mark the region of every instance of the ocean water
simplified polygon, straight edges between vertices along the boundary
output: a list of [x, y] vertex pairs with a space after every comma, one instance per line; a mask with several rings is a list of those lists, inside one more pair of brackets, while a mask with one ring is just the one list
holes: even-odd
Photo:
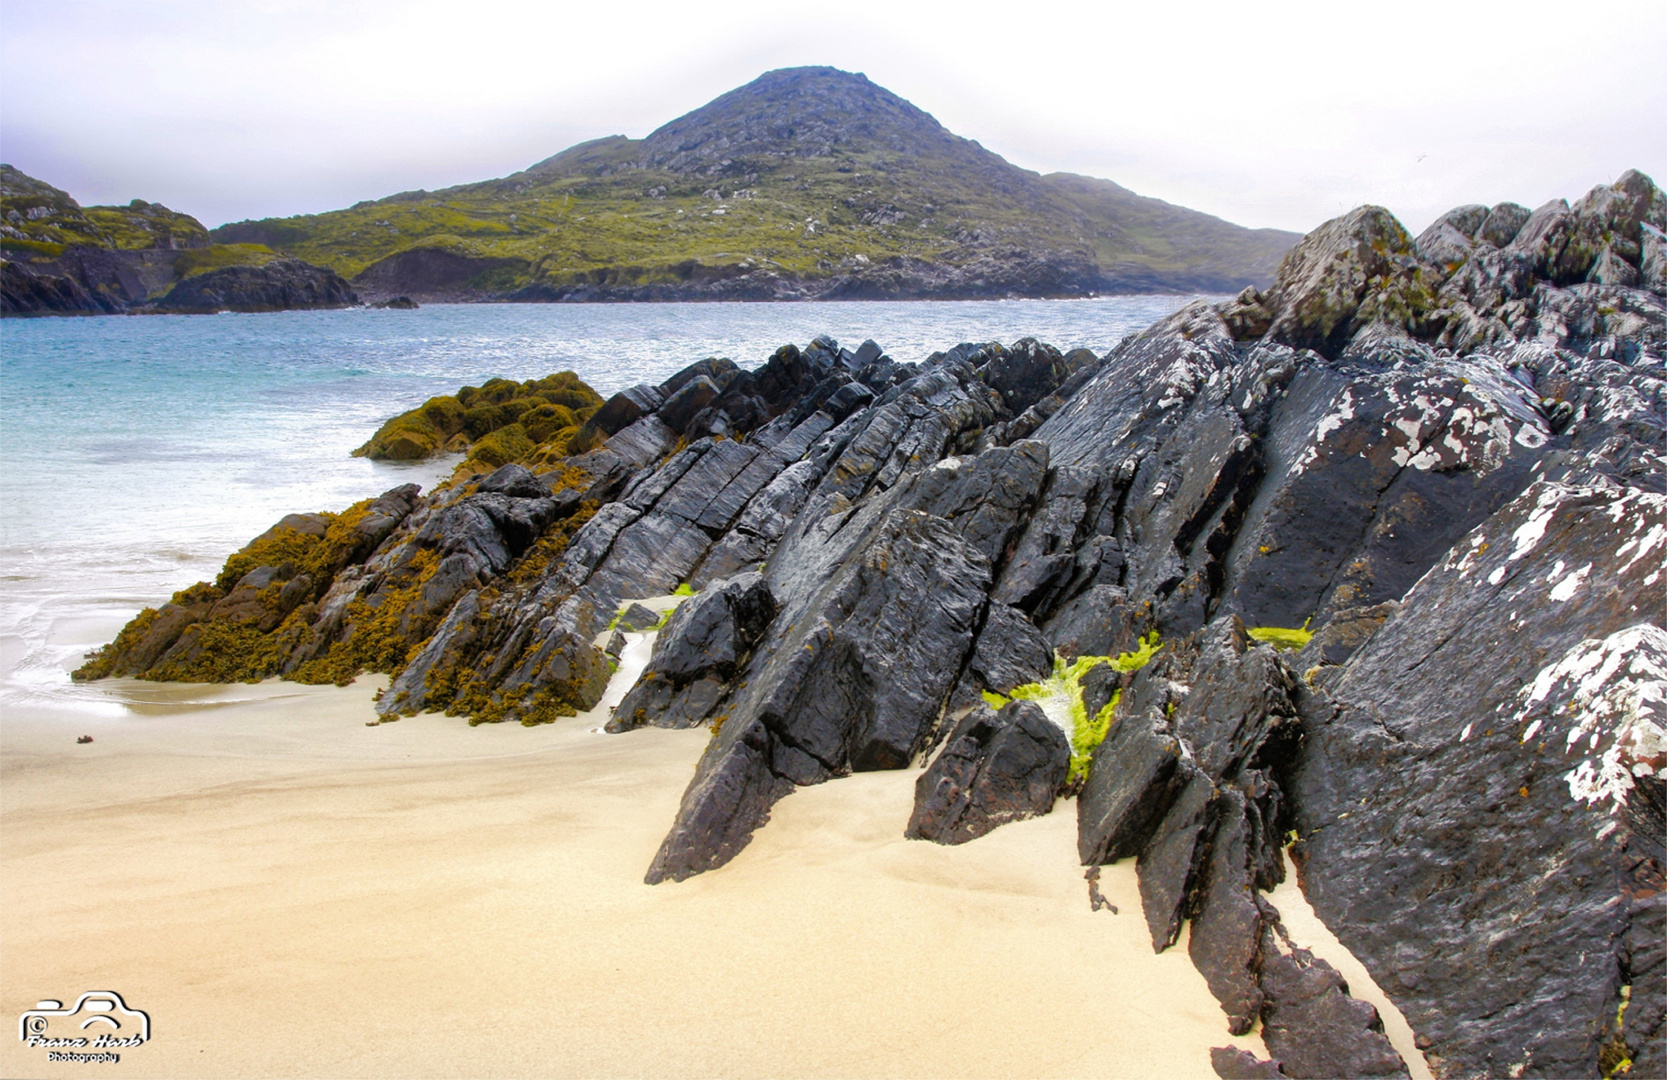
[[382, 421], [433, 396], [497, 376], [524, 380], [571, 368], [604, 395], [639, 382], [656, 382], [702, 357], [727, 356], [745, 369], [761, 365], [778, 346], [828, 333], [850, 348], [871, 337], [897, 360], [914, 361], [960, 342], [1038, 338], [1064, 349], [1087, 346], [1100, 354], [1194, 297], [1142, 296], [1070, 301], [1030, 301], [599, 305], [430, 305], [416, 311], [357, 310], [246, 315], [0, 320], [0, 716], [20, 707], [81, 719], [122, 717], [128, 708], [104, 688], [71, 684], [67, 673], [142, 607], [162, 603], [177, 589], [215, 575], [226, 556], [288, 512], [336, 509], [404, 482], [431, 486], [451, 464], [388, 465], [351, 457]]

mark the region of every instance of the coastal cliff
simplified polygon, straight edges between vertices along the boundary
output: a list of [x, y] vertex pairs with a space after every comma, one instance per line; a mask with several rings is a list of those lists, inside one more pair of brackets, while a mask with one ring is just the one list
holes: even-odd
[[77, 678], [346, 681], [369, 669], [392, 677], [376, 708], [383, 722], [424, 711], [538, 725], [597, 705], [613, 672], [613, 635], [648, 627], [634, 600], [685, 594], [608, 726], [623, 740], [641, 726], [709, 727], [713, 735], [646, 876], [656, 883], [722, 870], [795, 790], [865, 770], [921, 767], [909, 836], [968, 844], [1009, 820], [1074, 810], [1084, 866], [1135, 858], [1153, 948], [1186, 945], [1235, 1035], [1259, 1025], [1272, 1062], [1223, 1046], [1214, 1058], [1221, 1076], [1406, 1076], [1377, 1016], [1325, 962], [1292, 945], [1268, 896], [1292, 859], [1310, 904], [1404, 1013], [1437, 1077], [1662, 1075], [1667, 998], [1663, 893], [1667, 749], [1667, 195], [1634, 171], [1568, 205], [1459, 207], [1414, 238], [1384, 209], [1366, 206], [1322, 225], [1287, 253], [1273, 282], [1220, 305], [1193, 303], [1099, 357], [1035, 342], [960, 344], [917, 364], [894, 362], [876, 343], [787, 345], [750, 372], [720, 358], [600, 401], [571, 375], [467, 388], [389, 421], [362, 450], [386, 458], [464, 451], [458, 474], [430, 495], [403, 486], [338, 513], [291, 514], [230, 558], [221, 574], [136, 617]]
[[216, 244], [197, 219], [139, 199], [124, 207], [82, 207], [71, 196], [10, 166], [0, 164], [0, 316], [121, 314], [131, 312], [185, 313], [244, 312], [343, 307], [359, 302], [348, 284], [332, 271], [279, 255], [259, 244]]

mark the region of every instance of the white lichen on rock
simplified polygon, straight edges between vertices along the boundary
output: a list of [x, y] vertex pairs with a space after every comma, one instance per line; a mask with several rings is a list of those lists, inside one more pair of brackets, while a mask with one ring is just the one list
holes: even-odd
[[1340, 404], [1317, 423], [1313, 438], [1316, 443], [1323, 442], [1334, 431], [1341, 427], [1345, 421], [1353, 419], [1355, 415], [1355, 401], [1351, 390], [1344, 390]]
[[1529, 554], [1544, 536], [1549, 522], [1566, 499], [1574, 494], [1584, 494], [1583, 489], [1575, 489], [1555, 484], [1547, 484], [1541, 492], [1536, 505], [1524, 523], [1515, 530], [1512, 536], [1513, 548], [1506, 562], [1513, 562]]
[[1562, 568], [1562, 563], [1560, 559], [1556, 570], [1552, 576], [1553, 585], [1549, 594], [1550, 599], [1560, 602], [1566, 602], [1571, 599], [1592, 568], [1592, 564], [1588, 563], [1566, 576], [1559, 578]]
[[1519, 707], [1512, 721], [1526, 725], [1521, 736], [1524, 743], [1544, 731], [1564, 736], [1565, 752], [1584, 756], [1565, 776], [1572, 798], [1593, 805], [1610, 802], [1615, 808], [1624, 803], [1637, 777], [1654, 775], [1667, 766], [1667, 631], [1644, 622], [1599, 639], [1583, 639], [1556, 662], [1544, 668], [1518, 694]]

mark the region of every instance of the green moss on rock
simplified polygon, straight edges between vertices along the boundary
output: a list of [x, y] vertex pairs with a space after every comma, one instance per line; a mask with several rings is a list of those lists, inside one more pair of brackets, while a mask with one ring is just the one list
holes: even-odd
[[1088, 715], [1083, 695], [1082, 680], [1090, 670], [1107, 663], [1120, 672], [1132, 672], [1144, 667], [1161, 647], [1161, 637], [1154, 631], [1141, 639], [1136, 650], [1114, 656], [1082, 656], [1069, 663], [1056, 654], [1053, 674], [1048, 679], [1014, 688], [1009, 697], [985, 690], [981, 696], [992, 708], [999, 709], [1011, 700], [1027, 700], [1035, 702], [1056, 719], [1062, 713], [1069, 715], [1072, 754], [1068, 776], [1068, 784], [1085, 776], [1094, 750], [1108, 734], [1121, 692], [1114, 692], [1109, 702], [1092, 716]]
[[1308, 628], [1309, 623], [1305, 622], [1301, 628], [1258, 627], [1249, 629], [1248, 633], [1254, 640], [1270, 644], [1282, 651], [1300, 650], [1310, 642], [1314, 635]]
[[208, 620], [189, 625], [164, 660], [140, 675], [143, 679], [157, 681], [218, 683], [245, 682], [253, 683], [278, 674], [282, 658], [278, 653], [273, 635], [263, 634], [253, 624], [220, 620]]

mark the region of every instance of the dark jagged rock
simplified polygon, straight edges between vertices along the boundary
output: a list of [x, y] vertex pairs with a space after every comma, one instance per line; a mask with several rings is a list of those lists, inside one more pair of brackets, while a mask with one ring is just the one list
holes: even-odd
[[1184, 764], [1176, 770], [1184, 780], [1177, 795], [1138, 859], [1141, 901], [1156, 952], [1173, 945], [1183, 921], [1196, 911], [1199, 871], [1208, 851], [1208, 841], [1215, 814], [1216, 788], [1208, 776]]
[[494, 576], [504, 573], [515, 558], [527, 549], [554, 519], [558, 507], [554, 499], [547, 497], [482, 492], [461, 499], [430, 514], [416, 535], [415, 542], [439, 553], [442, 560], [455, 556], [473, 574]]
[[1010, 349], [995, 346], [979, 371], [980, 377], [1000, 393], [1010, 413], [1017, 416], [1049, 394], [1064, 382], [1070, 373], [1059, 351], [1030, 337], [1019, 341]]
[[724, 694], [728, 683], [743, 665], [776, 614], [776, 604], [763, 577], [753, 572], [716, 583], [680, 605], [656, 640], [653, 654], [639, 680], [615, 708], [607, 729], [615, 732], [646, 725], [676, 728], [692, 727], [704, 721]]
[[739, 374], [739, 368], [729, 358], [708, 358], [689, 365], [662, 382], [657, 389], [664, 399], [668, 401], [687, 386], [699, 379], [706, 379], [716, 392], [728, 386]]
[[1192, 688], [1173, 712], [1171, 723], [1176, 735], [1192, 749], [1192, 762], [1213, 781], [1227, 779], [1254, 765], [1269, 740], [1279, 738], [1282, 726], [1295, 724], [1295, 679], [1271, 647], [1254, 647], [1240, 620], [1229, 615], [1201, 635], [1200, 655], [1191, 672]]
[[940, 754], [917, 782], [914, 809], [904, 835], [912, 839], [926, 839], [945, 844], [961, 844], [976, 838], [1007, 822], [1048, 814], [1065, 783], [1071, 749], [1062, 731], [1033, 703], [1014, 700], [993, 714], [983, 707], [968, 716], [952, 734]]
[[1192, 922], [1188, 946], [1190, 956], [1228, 1016], [1228, 1030], [1237, 1036], [1247, 1033], [1260, 1016], [1263, 1000], [1260, 984], [1261, 954], [1265, 917], [1256, 895], [1257, 885], [1251, 863], [1252, 846], [1260, 839], [1255, 836], [1245, 795], [1235, 788], [1221, 791], [1217, 825], [1201, 872], [1199, 913]]
[[1493, 207], [1475, 234], [1474, 239], [1497, 248], [1504, 248], [1512, 241], [1532, 214], [1527, 208], [1514, 203], [1505, 202]]
[[385, 718], [404, 712], [418, 712], [427, 704], [426, 694], [430, 673], [456, 666], [475, 643], [478, 635], [476, 623], [481, 611], [479, 590], [471, 589], [458, 598], [433, 634], [390, 686], [383, 697], [389, 701], [390, 709], [377, 711]]
[[511, 463], [499, 468], [476, 482], [475, 489], [478, 493], [503, 495], [518, 499], [548, 499], [552, 494], [548, 485], [538, 479], [530, 470], [519, 464]]
[[726, 536], [716, 544], [692, 579], [691, 584], [702, 588], [715, 577], [724, 577], [748, 567], [760, 565], [773, 549], [804, 502], [818, 473], [813, 463], [801, 461], [783, 470], [752, 499]]
[[850, 357], [848, 365], [853, 371], [860, 372], [882, 358], [883, 351], [879, 345], [871, 339], [866, 339]]
[[1038, 681], [1050, 675], [1053, 669], [1053, 653], [1039, 631], [1017, 610], [998, 603], [992, 603], [978, 637], [968, 670], [978, 681], [981, 688], [1005, 694], [1018, 686]]
[[1085, 714], [1090, 717], [1097, 717], [1109, 705], [1113, 704], [1123, 689], [1124, 674], [1111, 663], [1094, 663], [1081, 675], [1080, 682]]
[[1168, 809], [1181, 784], [1177, 782], [1177, 765], [1182, 749], [1158, 711], [1141, 714], [1124, 714], [1095, 751], [1085, 787], [1078, 799], [1079, 831], [1079, 854], [1084, 865], [1096, 865], [1139, 854]]
[[1627, 1003], [1597, 1060], [1602, 1069], [1618, 1054], [1632, 1057], [1632, 1073], [1639, 1076], [1663, 1075], [1667, 1062], [1667, 970], [1667, 951], [1660, 946], [1667, 937], [1667, 884], [1658, 876], [1645, 873], [1634, 878], [1645, 887], [1627, 886], [1627, 899], [1631, 920], [1623, 942], [1622, 971], [1630, 983]]
[[1489, 207], [1472, 204], [1455, 208], [1438, 218], [1415, 239], [1414, 246], [1418, 257], [1426, 263], [1458, 265], [1470, 257], [1480, 230], [1489, 218]]
[[[1660, 552], [1667, 541], [1667, 500], [1644, 492], [1540, 483], [1478, 528], [1402, 598], [1400, 608], [1304, 711], [1305, 747], [1293, 786], [1304, 888], [1316, 910], [1394, 997], [1445, 1073], [1506, 1072], [1520, 1063], [1549, 1075], [1592, 1075], [1631, 962], [1620, 946], [1643, 899], [1658, 889], [1660, 837], [1660, 722], [1644, 703], [1667, 671], [1667, 636], [1651, 620], [1667, 609]], [[1661, 997], [1644, 1002], [1635, 986], [1632, 1009], [1659, 1025]]]
[[691, 420], [717, 397], [720, 391], [717, 385], [705, 375], [699, 375], [671, 392], [660, 411], [661, 419], [670, 427], [681, 434], [688, 428]]
[[915, 486], [908, 504], [953, 522], [967, 539], [993, 563], [999, 566], [1042, 486], [1047, 472], [1048, 454], [1046, 445], [1032, 440], [992, 449], [970, 458], [948, 458], [923, 474]]
[[[1074, 544], [1094, 486], [1093, 477], [1081, 470], [1062, 467], [1050, 471], [1046, 488], [996, 587], [995, 598], [1007, 604], [1015, 604], [1027, 610], [1047, 607], [1047, 601], [1054, 590], [1067, 587], [1076, 563]], [[1115, 584], [1121, 574], [1113, 572], [1104, 584]]]
[[0, 315], [82, 314], [93, 315], [125, 311], [125, 304], [88, 290], [82, 282], [73, 276], [41, 273], [17, 261], [0, 259]]
[[259, 266], [236, 266], [210, 271], [181, 281], [152, 305], [155, 311], [168, 313], [258, 312], [350, 307], [359, 301], [346, 281], [332, 271], [294, 259], [278, 259]]
[[1334, 356], [1360, 329], [1377, 321], [1389, 321], [1415, 331], [1423, 329], [1425, 316], [1434, 306], [1434, 284], [1415, 255], [1412, 237], [1385, 209], [1367, 206], [1322, 225], [1287, 253], [1281, 266], [1278, 281], [1263, 303], [1275, 315], [1264, 338]]
[[1261, 985], [1265, 998], [1262, 1033], [1265, 1043], [1286, 1077], [1316, 1080], [1339, 1077], [1408, 1077], [1406, 1065], [1383, 1034], [1382, 1022], [1373, 1006], [1349, 996], [1346, 983], [1329, 964], [1301, 948], [1282, 949], [1276, 935], [1269, 929], [1264, 940]]
[[1398, 601], [1388, 601], [1365, 607], [1336, 610], [1300, 652], [1292, 665], [1299, 671], [1305, 672], [1319, 665], [1341, 665], [1358, 650], [1399, 607]]
[[[1268, 646], [1253, 646], [1239, 620], [1229, 615], [1201, 634], [1199, 647], [1139, 671], [1122, 701], [1107, 738], [1096, 748], [1079, 802], [1079, 854], [1086, 865], [1140, 855], [1143, 896], [1150, 890], [1147, 911], [1157, 948], [1166, 948], [1190, 908], [1196, 872], [1215, 819], [1205, 811], [1219, 796], [1218, 786], [1239, 782], [1255, 793], [1261, 809], [1248, 810], [1260, 821], [1277, 817], [1277, 790], [1258, 771], [1268, 757], [1286, 755], [1294, 726], [1293, 680], [1282, 660]], [[1259, 845], [1246, 839], [1246, 860], [1260, 854]], [[1170, 675], [1184, 676], [1191, 685], [1176, 683]]]
[[625, 630], [633, 632], [640, 632], [651, 629], [659, 624], [661, 618], [654, 611], [640, 604], [633, 603], [625, 611], [620, 614], [617, 625]]
[[641, 417], [656, 410], [663, 402], [664, 396], [658, 389], [640, 384], [614, 394], [582, 425], [574, 438], [574, 445], [581, 450], [592, 447], [636, 422]]
[[[725, 863], [767, 817], [769, 803], [796, 783], [818, 782], [844, 771], [899, 767], [908, 763], [924, 743], [967, 656], [989, 578], [988, 561], [941, 519], [915, 511], [888, 512], [868, 527], [815, 596], [791, 599], [767, 648], [760, 649], [746, 673], [745, 686], [727, 703], [728, 717], [700, 763], [672, 829], [649, 870], [648, 882], [680, 878]], [[772, 590], [785, 577], [771, 569]]]
[[[1079, 850], [1084, 862], [1097, 863], [1137, 853], [1141, 900], [1156, 951], [1174, 943], [1183, 921], [1190, 919], [1189, 954], [1227, 1014], [1229, 1031], [1242, 1035], [1270, 1015], [1272, 992], [1266, 984], [1269, 933], [1282, 933], [1276, 912], [1257, 895], [1283, 879], [1281, 827], [1286, 815], [1283, 792], [1276, 778], [1299, 751], [1295, 720], [1297, 684], [1281, 657], [1269, 646], [1253, 644], [1241, 622], [1229, 614], [1136, 673], [1119, 702], [1110, 733], [1095, 752], [1079, 804]], [[1376, 1053], [1373, 1030], [1358, 1024], [1330, 1030], [1331, 1011], [1284, 1013], [1293, 1031], [1316, 1024], [1315, 1037], [1331, 1040], [1328, 1061]]]
[[1367, 606], [1396, 599], [1463, 534], [1526, 485], [1549, 431], [1530, 391], [1494, 364], [1437, 362], [1404, 374], [1358, 377], [1345, 384], [1333, 374], [1304, 371], [1292, 383], [1265, 439], [1265, 469], [1272, 480], [1248, 509], [1237, 540], [1223, 558], [1224, 608], [1243, 612], [1252, 625], [1291, 627], [1325, 620], [1334, 610]]
[[1212, 1047], [1211, 1052], [1212, 1069], [1223, 1080], [1282, 1080], [1288, 1075], [1282, 1070], [1278, 1061], [1257, 1059], [1253, 1053], [1233, 1047]]

